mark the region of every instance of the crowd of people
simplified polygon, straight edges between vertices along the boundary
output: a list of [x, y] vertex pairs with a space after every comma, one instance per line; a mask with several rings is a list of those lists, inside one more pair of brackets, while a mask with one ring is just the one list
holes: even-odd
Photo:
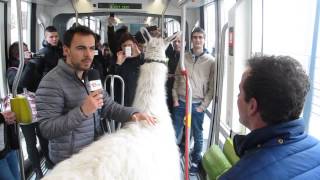
[[[115, 30], [113, 17], [108, 17], [108, 43], [100, 44], [100, 36], [84, 26], [75, 26], [65, 31], [62, 44], [55, 26], [48, 26], [45, 30], [45, 39], [39, 52], [44, 55], [40, 58], [33, 58], [26, 44], [24, 44], [24, 60], [25, 66], [18, 88], [19, 94], [25, 89], [36, 94], [35, 100], [37, 112], [37, 117], [29, 124], [20, 126], [26, 141], [28, 155], [37, 179], [43, 178], [43, 173], [40, 166], [42, 154], [45, 158], [46, 167], [50, 169], [56, 164], [76, 153], [100, 137], [104, 132], [100, 119], [105, 118], [113, 119], [119, 122], [146, 120], [151, 124], [157, 123], [155, 119], [150, 115], [131, 107], [134, 99], [140, 67], [144, 62], [144, 40], [139, 32], [132, 36], [125, 25]], [[248, 136], [235, 136], [235, 149], [241, 159], [237, 165], [220, 178], [223, 179], [236, 179], [240, 176], [244, 179], [261, 176], [279, 175], [273, 165], [256, 165], [250, 174], [244, 172], [252, 167], [251, 162], [262, 162], [278, 163], [283, 170], [288, 169], [292, 173], [301, 173], [309, 171], [308, 167], [301, 168], [302, 164], [290, 164], [281, 159], [295, 160], [301, 156], [290, 157], [290, 151], [295, 147], [294, 152], [303, 151], [308, 154], [308, 161], [320, 161], [319, 156], [315, 156], [320, 150], [319, 141], [305, 134], [303, 126], [303, 120], [299, 118], [309, 86], [308, 78], [299, 63], [294, 59], [287, 57], [262, 56], [253, 58], [248, 61], [248, 68], [242, 78], [238, 100], [238, 105], [241, 123], [252, 131]], [[191, 82], [193, 94], [192, 99], [192, 119], [191, 128], [194, 145], [191, 155], [190, 175], [198, 173], [200, 166], [203, 141], [203, 129], [204, 113], [213, 98], [215, 59], [204, 47], [206, 34], [202, 28], [196, 27], [191, 33], [192, 49], [184, 54], [186, 68]], [[183, 134], [185, 110], [185, 80], [178, 65], [180, 58], [181, 42], [183, 37], [177, 37], [165, 52], [168, 58], [167, 104], [171, 115], [177, 141], [182, 154], [185, 151], [181, 141]], [[15, 113], [2, 109], [0, 117], [0, 134], [3, 141], [0, 141], [0, 179], [19, 179], [17, 153], [17, 138], [14, 133]], [[107, 75], [119, 75], [125, 81], [124, 105], [118, 105], [121, 101], [121, 84], [115, 81], [115, 97], [114, 101], [104, 90], [89, 92], [88, 71], [93, 68], [97, 70], [103, 83]], [[8, 84], [11, 89], [19, 64], [18, 42], [14, 42], [9, 49], [9, 58], [7, 62], [7, 74]], [[160, 31], [156, 26], [152, 26], [147, 29], [153, 37], [160, 37]], [[315, 150], [306, 150], [306, 145], [315, 146]], [[39, 140], [41, 152], [37, 149], [37, 139]], [[279, 154], [271, 157], [270, 153]]]

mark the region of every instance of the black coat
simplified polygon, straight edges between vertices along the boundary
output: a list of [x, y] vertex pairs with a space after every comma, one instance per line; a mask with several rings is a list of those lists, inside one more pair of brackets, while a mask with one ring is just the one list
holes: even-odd
[[44, 58], [42, 58], [43, 70], [43, 76], [46, 74], [58, 64], [58, 60], [61, 58], [63, 58], [63, 51], [61, 42], [59, 42], [57, 46], [53, 46], [48, 43], [46, 42], [48, 41], [43, 41], [42, 46], [43, 44], [43, 49], [42, 47], [39, 51], [39, 53], [44, 55]]
[[17, 149], [19, 148], [17, 131], [15, 129], [15, 125], [7, 125], [5, 122], [4, 116], [0, 113], [0, 125], [4, 124], [0, 128], [3, 128], [0, 132], [3, 132], [0, 134], [0, 138], [4, 138], [4, 145], [5, 143], [4, 149], [0, 149], [0, 159], [3, 159], [8, 152], [13, 149]]
[[174, 83], [175, 77], [175, 75], [174, 75], [179, 62], [180, 56], [180, 52], [174, 51], [173, 47], [171, 45], [167, 48], [166, 52], [166, 56], [169, 58], [168, 65], [168, 79], [166, 83], [167, 93], [167, 103], [169, 110], [172, 115], [173, 112], [173, 104], [172, 91]]
[[[41, 59], [30, 59], [24, 66], [23, 72], [22, 72], [19, 83], [18, 88], [18, 93], [22, 93], [23, 88], [25, 88], [30, 91], [34, 93], [37, 89], [40, 82], [42, 78], [42, 68]], [[14, 66], [8, 68], [6, 73], [9, 87], [11, 92], [13, 84], [17, 71], [17, 68], [19, 68]]]
[[[139, 75], [140, 67], [144, 62], [144, 55], [142, 54], [136, 57], [128, 58], [127, 58], [122, 65], [117, 65], [114, 59], [113, 63], [110, 68], [110, 74], [113, 74], [118, 75], [122, 77], [125, 83], [125, 87], [124, 104], [126, 106], [132, 106], [132, 102], [133, 103], [137, 85], [137, 83]], [[115, 81], [114, 89], [115, 95], [115, 100], [119, 103], [121, 103], [121, 85], [119, 81]], [[107, 82], [108, 84], [111, 82]]]

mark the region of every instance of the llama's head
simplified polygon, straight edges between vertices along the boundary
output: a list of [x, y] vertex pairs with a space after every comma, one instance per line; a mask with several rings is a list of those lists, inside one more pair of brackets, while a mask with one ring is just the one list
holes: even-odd
[[176, 38], [177, 37], [181, 35], [181, 33], [179, 32], [167, 38], [163, 39], [160, 37], [153, 37], [151, 36], [146, 28], [142, 27], [140, 30], [143, 37], [146, 43], [145, 50], [144, 55], [145, 53], [145, 59], [153, 60], [161, 62], [167, 62], [167, 57], [166, 59], [165, 51], [168, 46], [170, 42], [174, 41]]

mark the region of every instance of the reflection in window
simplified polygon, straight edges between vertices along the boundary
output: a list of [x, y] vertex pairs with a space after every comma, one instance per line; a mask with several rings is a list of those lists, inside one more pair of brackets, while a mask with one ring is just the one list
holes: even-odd
[[[88, 27], [93, 31], [96, 33], [100, 34], [100, 19], [99, 19], [95, 17], [89, 16], [84, 16], [86, 17], [78, 18], [78, 23], [81, 25], [87, 26]], [[76, 21], [76, 19], [77, 18], [73, 17], [72, 18], [71, 17], [67, 23], [67, 29], [68, 29], [74, 25], [75, 25]]]
[[[67, 23], [67, 29], [68, 29], [73, 26], [76, 22], [76, 18], [74, 17], [72, 17], [72, 19], [71, 17]], [[84, 25], [84, 21], [83, 20], [79, 18], [78, 21], [78, 22], [80, 25]]]

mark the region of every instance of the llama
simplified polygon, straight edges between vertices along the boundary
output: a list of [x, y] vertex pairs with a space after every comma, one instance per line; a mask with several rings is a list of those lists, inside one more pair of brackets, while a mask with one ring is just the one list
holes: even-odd
[[153, 126], [144, 121], [126, 123], [123, 128], [112, 134], [105, 135], [100, 139], [84, 149], [70, 158], [58, 164], [49, 175], [44, 177], [45, 180], [61, 180], [65, 179], [72, 180], [87, 179], [102, 180], [179, 180], [181, 177], [178, 148], [175, 139], [174, 131], [166, 103], [166, 97], [165, 84], [167, 77], [167, 71], [165, 50], [168, 45], [179, 33], [166, 39], [151, 37], [146, 29], [142, 27], [141, 31], [148, 39], [145, 54], [146, 63], [140, 67], [140, 74], [133, 106], [156, 117], [158, 123]]

